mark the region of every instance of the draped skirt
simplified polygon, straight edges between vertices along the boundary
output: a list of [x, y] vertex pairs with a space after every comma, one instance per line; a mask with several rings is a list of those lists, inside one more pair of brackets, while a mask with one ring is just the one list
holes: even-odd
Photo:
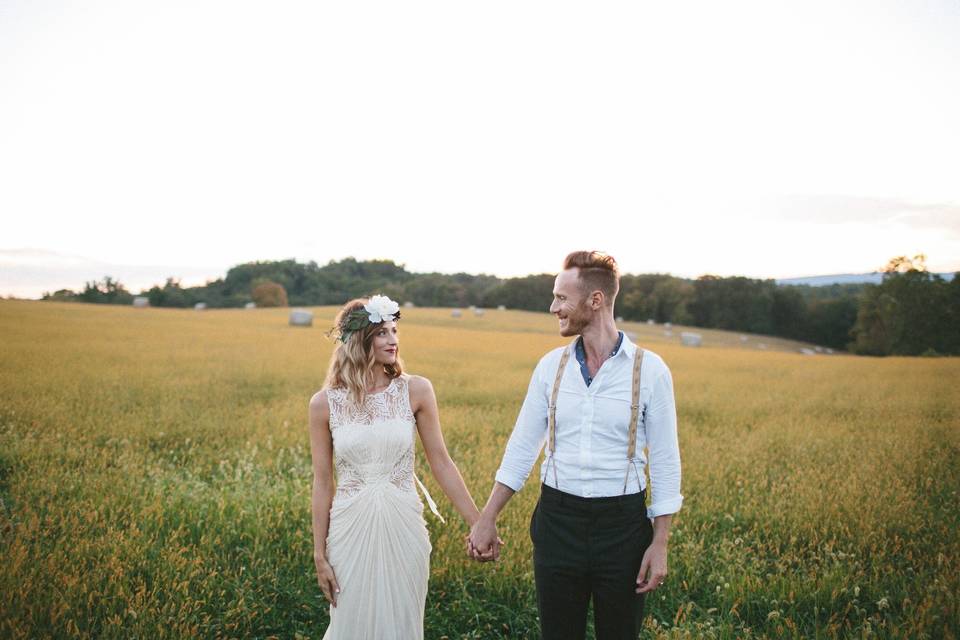
[[323, 640], [363, 639], [368, 640], [406, 640], [423, 638], [423, 619], [429, 573], [429, 559], [431, 547], [419, 497], [415, 491], [404, 491], [389, 482], [381, 482], [366, 486], [359, 494], [334, 500], [331, 510], [327, 546], [328, 559], [335, 573], [340, 589], [336, 607], [330, 606], [330, 623]]

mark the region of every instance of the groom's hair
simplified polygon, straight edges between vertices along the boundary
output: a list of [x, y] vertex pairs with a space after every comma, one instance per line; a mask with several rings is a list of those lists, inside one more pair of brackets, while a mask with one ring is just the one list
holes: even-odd
[[612, 307], [619, 289], [619, 270], [615, 259], [610, 255], [597, 251], [576, 251], [567, 255], [563, 264], [563, 270], [578, 268], [578, 278], [582, 291], [587, 295], [594, 291], [599, 290], [603, 293], [608, 305]]

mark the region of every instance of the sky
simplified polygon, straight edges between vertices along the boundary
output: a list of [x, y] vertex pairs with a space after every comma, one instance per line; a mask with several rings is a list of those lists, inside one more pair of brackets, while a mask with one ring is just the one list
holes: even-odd
[[566, 252], [590, 247], [615, 255], [623, 272], [736, 275], [767, 278], [875, 271], [894, 256], [924, 253], [931, 271], [960, 270], [960, 2], [953, 0], [754, 2], [377, 2], [362, 3], [92, 0], [83, 2], [0, 0], [0, 295], [33, 296], [111, 274], [134, 291], [173, 275], [192, 285], [223, 275], [230, 266], [253, 260], [393, 259], [413, 271], [489, 273], [504, 277], [555, 271]]

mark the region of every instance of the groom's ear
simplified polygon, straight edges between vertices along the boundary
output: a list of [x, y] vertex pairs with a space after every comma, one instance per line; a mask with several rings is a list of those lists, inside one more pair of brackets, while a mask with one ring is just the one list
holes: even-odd
[[605, 296], [601, 290], [594, 290], [590, 295], [590, 300], [591, 308], [596, 311], [603, 307], [605, 303]]

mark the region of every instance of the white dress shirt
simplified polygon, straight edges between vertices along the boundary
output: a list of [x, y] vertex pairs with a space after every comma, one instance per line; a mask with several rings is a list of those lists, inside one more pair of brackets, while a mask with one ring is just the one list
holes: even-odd
[[[556, 414], [556, 443], [554, 460], [541, 465], [541, 481], [561, 491], [583, 497], [614, 496], [624, 494], [624, 479], [629, 466], [626, 494], [637, 493], [645, 487], [644, 466], [649, 463], [652, 501], [646, 512], [649, 518], [677, 512], [683, 503], [680, 488], [681, 473], [672, 375], [660, 356], [648, 350], [644, 353], [641, 375], [641, 411], [638, 420], [636, 455], [633, 464], [627, 461], [633, 361], [637, 347], [625, 336], [619, 351], [603, 363], [588, 387], [585, 383], [575, 356], [568, 359], [558, 395]], [[569, 349], [574, 356], [575, 342], [550, 352], [541, 359], [533, 373], [525, 399], [496, 476], [497, 481], [517, 491], [523, 486], [547, 439], [548, 405], [563, 349]], [[649, 462], [644, 457], [644, 446], [649, 449]], [[558, 479], [554, 483], [553, 463]]]

